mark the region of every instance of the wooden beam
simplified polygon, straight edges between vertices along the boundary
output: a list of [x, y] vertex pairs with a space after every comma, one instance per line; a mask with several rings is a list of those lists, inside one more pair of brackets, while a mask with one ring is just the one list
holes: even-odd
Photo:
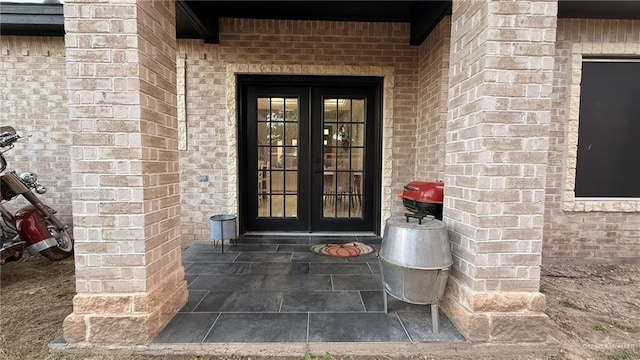
[[182, 12], [182, 14], [193, 27], [205, 43], [219, 44], [219, 19], [216, 17], [207, 21], [203, 21], [191, 8], [184, 0], [176, 0], [176, 11]]
[[425, 2], [414, 2], [412, 8], [412, 16], [410, 28], [410, 44], [416, 46], [420, 45], [446, 15], [450, 15], [452, 10], [452, 1], [427, 1]]
[[0, 34], [5, 35], [36, 36], [64, 36], [64, 25], [63, 4], [23, 4], [3, 3], [0, 6]]

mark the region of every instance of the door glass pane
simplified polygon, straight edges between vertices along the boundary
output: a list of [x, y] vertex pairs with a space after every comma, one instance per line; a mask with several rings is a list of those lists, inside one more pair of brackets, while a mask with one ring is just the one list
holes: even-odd
[[358, 124], [356, 123], [351, 125], [351, 136], [350, 138], [352, 147], [353, 146], [364, 146], [364, 124]]
[[266, 98], [257, 98], [257, 140], [258, 162], [256, 166], [258, 185], [258, 217], [262, 218], [289, 217], [297, 217], [297, 195], [298, 186], [297, 182], [298, 174], [297, 170], [298, 138], [298, 106], [299, 102], [297, 98], [284, 98], [280, 97]]
[[284, 144], [288, 146], [297, 146], [298, 144], [298, 124], [296, 123], [285, 123], [284, 134]]
[[273, 195], [271, 197], [272, 201], [271, 216], [269, 217], [284, 217], [284, 196], [282, 195]]
[[351, 170], [360, 172], [363, 170], [364, 164], [364, 152], [362, 148], [351, 148]]
[[363, 123], [365, 119], [365, 101], [362, 99], [352, 99], [352, 121], [355, 122]]
[[284, 121], [285, 109], [285, 99], [283, 98], [270, 98], [270, 102], [271, 108], [270, 117], [272, 121]]
[[323, 110], [324, 117], [324, 121], [327, 122], [334, 122], [337, 120], [338, 100], [339, 99], [325, 99], [324, 102], [324, 112]]
[[292, 194], [297, 194], [297, 172], [295, 171], [285, 171], [284, 174], [284, 192], [291, 195]]
[[285, 121], [288, 122], [294, 122], [294, 123], [298, 121], [298, 99], [296, 98], [287, 98], [286, 97], [284, 106], [285, 114]]
[[257, 121], [266, 121], [268, 118], [270, 110], [270, 99], [268, 98], [258, 98], [257, 101], [258, 104], [257, 109]]
[[284, 171], [280, 171], [272, 170], [270, 175], [274, 178], [271, 181], [271, 192], [274, 193], [282, 194], [284, 191]]
[[[323, 149], [324, 161], [323, 184], [323, 218], [362, 218], [362, 195], [363, 173], [364, 135], [365, 127], [363, 119], [364, 100], [359, 99], [337, 98], [339, 99], [325, 99], [323, 112]], [[354, 133], [356, 138], [354, 143]]]
[[285, 216], [288, 217], [297, 217], [298, 213], [297, 212], [297, 196], [295, 195], [287, 195], [285, 197], [286, 211]]
[[265, 122], [260, 122], [257, 124], [258, 132], [258, 145], [269, 145], [271, 136], [270, 135], [270, 128], [269, 123]]

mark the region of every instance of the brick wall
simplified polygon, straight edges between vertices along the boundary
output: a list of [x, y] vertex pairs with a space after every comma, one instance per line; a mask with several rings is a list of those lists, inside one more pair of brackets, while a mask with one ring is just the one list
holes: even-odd
[[416, 180], [430, 181], [438, 179], [444, 180], [445, 137], [446, 123], [448, 108], [448, 82], [450, 47], [451, 25], [450, 17], [446, 17], [434, 30], [420, 46], [419, 51], [419, 65], [418, 100], [415, 149], [416, 155]]
[[[217, 61], [218, 46], [206, 44], [198, 41], [189, 41], [179, 40], [178, 45], [179, 57], [185, 57], [186, 131], [186, 151], [180, 151], [180, 182], [183, 244], [187, 245], [195, 240], [202, 241], [209, 239], [208, 219], [212, 214], [235, 212], [231, 208], [226, 184], [237, 179], [230, 179], [228, 175], [228, 136], [237, 136], [227, 129], [226, 122], [227, 115], [225, 78], [227, 69]], [[209, 182], [199, 182], [198, 178], [200, 174], [209, 176]]]
[[177, 122], [176, 45], [174, 21], [175, 17], [174, 5], [171, 0], [154, 2], [142, 1], [138, 7], [138, 40], [140, 68], [140, 121], [142, 154], [143, 194], [145, 213], [144, 219], [146, 244], [147, 288], [156, 287], [179, 268], [181, 263], [180, 254], [181, 240], [179, 158], [177, 137]]
[[445, 220], [449, 226], [455, 263], [454, 275], [471, 289], [478, 291], [538, 291], [539, 283], [544, 205], [544, 189], [548, 144], [547, 139], [550, 119], [551, 93], [557, 3], [552, 1], [492, 2], [469, 2], [455, 3], [452, 19], [449, 118], [447, 123]]
[[89, 3], [69, 1], [65, 3], [65, 37], [71, 159], [76, 271], [76, 288], [78, 293], [74, 298], [74, 311], [64, 320], [64, 339], [71, 343], [81, 342], [131, 344], [148, 342], [170, 319], [186, 301], [187, 293], [180, 256], [180, 203], [176, 104], [177, 100], [176, 69], [175, 10], [173, 0], [159, 1], [134, 1], [118, 3]]
[[[578, 258], [582, 261], [598, 261], [603, 262], [622, 261], [640, 258], [640, 211], [633, 211], [633, 207], [625, 206], [616, 209], [616, 202], [610, 200], [604, 204], [587, 201], [572, 201], [573, 182], [566, 179], [574, 177], [575, 167], [575, 146], [577, 142], [577, 124], [579, 105], [580, 68], [582, 55], [609, 56], [619, 56], [640, 58], [640, 20], [565, 19], [560, 19], [558, 23], [553, 86], [553, 99], [549, 157], [549, 164], [547, 169], [545, 221], [543, 255], [546, 262], [566, 262], [568, 258]], [[640, 206], [640, 202], [636, 201], [636, 209]]]
[[465, 1], [453, 2], [449, 86], [449, 111], [446, 133], [444, 220], [449, 230], [454, 264], [442, 307], [468, 340], [498, 342], [543, 341], [547, 338], [546, 325], [548, 319], [544, 313], [544, 295], [539, 293], [545, 184], [547, 161], [557, 4], [556, 1]]
[[[31, 171], [39, 174], [39, 181], [48, 189], [47, 193], [41, 196], [43, 201], [58, 211], [62, 221], [70, 225], [72, 209], [70, 192], [71, 182], [69, 145], [69, 125], [67, 105], [64, 48], [64, 39], [59, 37], [30, 37], [0, 36], [0, 77], [2, 81], [0, 88], [0, 125], [13, 126], [21, 136], [32, 136], [18, 142], [13, 149], [5, 154], [10, 168], [19, 171]], [[23, 199], [18, 198], [6, 205], [12, 210], [26, 203]]]
[[[238, 19], [222, 19], [220, 45], [210, 45], [195, 41], [179, 41], [178, 56], [186, 60], [186, 98], [188, 150], [181, 152], [181, 180], [184, 242], [203, 241], [209, 238], [208, 217], [215, 213], [236, 212], [235, 192], [228, 189], [237, 182], [232, 173], [235, 150], [237, 134], [234, 127], [229, 125], [229, 106], [226, 101], [229, 92], [228, 65], [251, 65], [255, 68], [278, 68], [279, 74], [295, 74], [306, 67], [315, 73], [330, 75], [333, 68], [341, 67], [342, 75], [361, 75], [371, 68], [392, 67], [394, 76], [393, 99], [393, 127], [391, 163], [391, 193], [397, 193], [408, 180], [413, 178], [415, 162], [415, 127], [418, 75], [418, 48], [408, 45], [409, 24], [258, 20]], [[394, 199], [393, 204], [384, 204], [396, 212], [402, 211], [402, 204]], [[197, 182], [200, 174], [209, 175], [210, 182]], [[289, 68], [285, 65], [296, 65]]]

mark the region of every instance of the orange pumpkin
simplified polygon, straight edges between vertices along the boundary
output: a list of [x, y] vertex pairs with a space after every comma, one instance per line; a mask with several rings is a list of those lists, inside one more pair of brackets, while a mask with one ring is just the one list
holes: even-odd
[[358, 256], [360, 253], [360, 249], [357, 247], [351, 246], [335, 245], [327, 247], [326, 251], [328, 255], [340, 258], [346, 258]]
[[310, 250], [315, 253], [322, 255], [328, 255], [326, 251], [327, 249], [330, 245], [326, 244], [317, 244], [319, 245], [314, 245], [310, 247]]
[[349, 246], [356, 247], [360, 250], [360, 254], [358, 255], [364, 255], [372, 253], [374, 249], [372, 247], [361, 242], [349, 242], [351, 243], [346, 243], [342, 246]]

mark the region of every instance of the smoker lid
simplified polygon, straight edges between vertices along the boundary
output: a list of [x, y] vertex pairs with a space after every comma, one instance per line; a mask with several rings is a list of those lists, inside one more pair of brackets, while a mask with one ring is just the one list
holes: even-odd
[[442, 204], [443, 202], [444, 183], [437, 181], [430, 182], [418, 181], [412, 181], [405, 185], [402, 194], [403, 199], [406, 199], [423, 203], [427, 203]]

